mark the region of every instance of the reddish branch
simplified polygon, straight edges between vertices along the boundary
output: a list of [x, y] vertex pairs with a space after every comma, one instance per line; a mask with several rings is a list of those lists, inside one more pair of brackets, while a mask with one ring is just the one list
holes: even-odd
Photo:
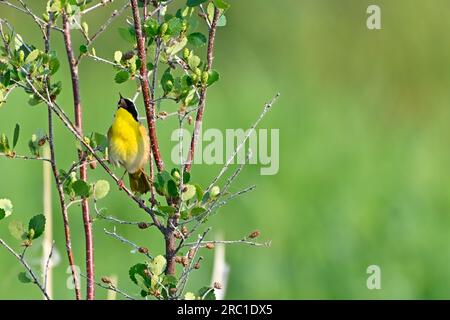
[[[186, 165], [185, 170], [189, 172], [191, 168], [195, 153], [195, 149], [200, 131], [203, 118], [204, 109], [206, 104], [207, 85], [203, 85], [200, 91], [199, 106], [197, 113], [194, 129], [193, 135], [191, 141], [190, 148]], [[213, 18], [211, 22], [211, 26], [209, 30], [209, 35], [207, 51], [207, 67], [206, 71], [212, 70], [214, 45], [218, 21], [220, 17], [220, 12], [218, 8], [215, 8]]]
[[[65, 202], [64, 193], [57, 166], [55, 154], [53, 123], [53, 115], [51, 106], [48, 104], [48, 140], [50, 151], [50, 161], [53, 174], [57, 188], [60, 205], [62, 214], [65, 238], [66, 250], [75, 287], [75, 296], [77, 300], [81, 300], [81, 293], [78, 286], [78, 276], [76, 271], [71, 242], [71, 239], [67, 207]], [[47, 25], [44, 39], [45, 43], [45, 52], [48, 53], [50, 49], [50, 34], [53, 16], [51, 13], [49, 21]], [[48, 77], [46, 81], [47, 90], [49, 90], [50, 80]]]
[[145, 39], [142, 31], [141, 20], [138, 5], [138, 0], [130, 0], [132, 8], [137, 44], [138, 56], [141, 62], [140, 71], [140, 77], [142, 93], [145, 107], [146, 118], [149, 131], [148, 133], [150, 139], [151, 147], [158, 171], [164, 171], [164, 163], [161, 156], [156, 133], [155, 108], [155, 102], [154, 95], [150, 90], [148, 75]]
[[[80, 95], [78, 69], [73, 50], [70, 31], [70, 23], [65, 12], [63, 12], [63, 27], [64, 41], [69, 64], [71, 75], [72, 86], [74, 105], [75, 123], [75, 127], [79, 135], [83, 137], [81, 100]], [[87, 292], [87, 300], [94, 300], [94, 287], [95, 289], [94, 275], [93, 240], [88, 201], [85, 197], [81, 202], [82, 210], [82, 215], [85, 233], [86, 253]], [[87, 167], [82, 150], [78, 150], [78, 155], [81, 162], [80, 171], [80, 179], [87, 182]]]

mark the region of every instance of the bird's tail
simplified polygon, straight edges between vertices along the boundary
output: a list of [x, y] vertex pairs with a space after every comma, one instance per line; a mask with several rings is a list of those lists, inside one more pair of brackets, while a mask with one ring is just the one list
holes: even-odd
[[151, 187], [150, 180], [147, 174], [142, 170], [142, 169], [134, 173], [129, 173], [130, 186], [131, 190], [135, 193], [144, 194], [150, 191]]

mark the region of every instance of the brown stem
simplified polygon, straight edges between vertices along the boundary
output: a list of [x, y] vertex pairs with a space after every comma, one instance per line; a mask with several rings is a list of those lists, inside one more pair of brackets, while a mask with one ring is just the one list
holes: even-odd
[[156, 133], [156, 125], [154, 107], [155, 109], [155, 102], [149, 87], [145, 41], [142, 30], [141, 21], [137, 0], [130, 0], [132, 8], [137, 44], [138, 56], [141, 62], [140, 71], [140, 79], [142, 91], [148, 128], [149, 128], [149, 136], [152, 150], [158, 171], [164, 171], [164, 163], [161, 156]]
[[[76, 271], [72, 248], [70, 231], [67, 207], [65, 202], [64, 193], [57, 166], [55, 154], [53, 123], [53, 115], [51, 106], [48, 104], [48, 140], [50, 152], [50, 161], [53, 174], [57, 188], [60, 205], [62, 214], [65, 238], [66, 251], [70, 266], [75, 288], [75, 296], [77, 300], [81, 300], [81, 293], [78, 284], [78, 276]], [[53, 14], [50, 14], [50, 20], [46, 27], [45, 46], [45, 52], [48, 53], [50, 49], [50, 34], [53, 17]], [[50, 79], [47, 77], [46, 82], [47, 90], [49, 89]]]
[[[70, 29], [70, 24], [67, 16], [65, 12], [63, 12], [63, 27], [64, 41], [69, 64], [71, 74], [73, 97], [74, 103], [75, 125], [77, 131], [79, 135], [83, 136], [82, 119], [82, 114], [79, 84], [78, 69], [73, 50]], [[93, 245], [92, 231], [89, 210], [88, 200], [84, 198], [81, 203], [82, 209], [82, 215], [85, 233], [86, 253], [87, 292], [87, 300], [94, 300], [94, 295], [95, 284], [94, 279], [94, 268]], [[84, 158], [83, 151], [78, 150], [78, 157], [82, 162], [80, 168], [80, 179], [83, 181], [87, 181], [87, 167], [86, 162], [82, 159]]]
[[[203, 115], [206, 102], [207, 86], [203, 85], [200, 91], [199, 106], [197, 113], [194, 129], [193, 135], [191, 141], [190, 148], [186, 165], [185, 169], [188, 173], [190, 171], [194, 157], [196, 144], [197, 144], [198, 136], [200, 132]], [[208, 45], [207, 50], [207, 66], [206, 71], [210, 71], [212, 69], [213, 57], [214, 45], [217, 27], [217, 23], [220, 16], [220, 12], [218, 8], [215, 8], [213, 17], [209, 31]]]
[[169, 218], [168, 221], [167, 228], [166, 226], [165, 240], [166, 258], [167, 264], [165, 272], [168, 275], [175, 275], [175, 268], [176, 264], [175, 259], [176, 250], [177, 246], [176, 247], [176, 242], [174, 226], [176, 223], [176, 218]]

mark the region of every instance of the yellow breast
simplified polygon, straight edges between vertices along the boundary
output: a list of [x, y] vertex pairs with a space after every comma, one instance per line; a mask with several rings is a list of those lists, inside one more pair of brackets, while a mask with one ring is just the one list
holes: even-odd
[[129, 173], [133, 173], [142, 168], [148, 158], [148, 149], [149, 147], [148, 138], [144, 128], [135, 120], [129, 112], [122, 108], [119, 108], [115, 116], [114, 122], [108, 132], [109, 148], [109, 155], [112, 163], [119, 164], [125, 167]]

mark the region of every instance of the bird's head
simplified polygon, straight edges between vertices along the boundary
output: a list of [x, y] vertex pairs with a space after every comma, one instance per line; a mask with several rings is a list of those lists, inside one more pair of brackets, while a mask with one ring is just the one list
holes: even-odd
[[129, 112], [133, 117], [136, 121], [140, 121], [138, 119], [139, 117], [138, 112], [136, 106], [132, 100], [125, 98], [120, 94], [120, 98], [118, 102], [118, 108], [122, 108]]

